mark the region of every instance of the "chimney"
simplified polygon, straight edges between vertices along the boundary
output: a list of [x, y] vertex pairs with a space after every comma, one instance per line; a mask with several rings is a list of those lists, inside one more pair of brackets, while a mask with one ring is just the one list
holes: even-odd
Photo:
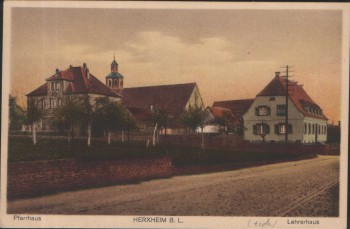
[[85, 63], [83, 63], [83, 68], [86, 69], [87, 68], [87, 64]]
[[338, 125], [340, 128], [341, 122], [341, 121], [338, 121]]
[[68, 67], [73, 68], [73, 66], [71, 65]]
[[280, 72], [275, 72], [275, 77], [279, 77], [280, 76]]
[[57, 67], [56, 69], [56, 74], [60, 73], [59, 72], [59, 69]]

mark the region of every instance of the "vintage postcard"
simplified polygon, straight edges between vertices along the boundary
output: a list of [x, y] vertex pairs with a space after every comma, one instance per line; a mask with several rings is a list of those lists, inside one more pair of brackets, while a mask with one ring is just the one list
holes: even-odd
[[1, 154], [1, 227], [40, 228], [228, 228], [346, 228], [347, 218], [348, 125], [349, 97], [349, 4], [188, 2], [16, 1], [4, 1]]

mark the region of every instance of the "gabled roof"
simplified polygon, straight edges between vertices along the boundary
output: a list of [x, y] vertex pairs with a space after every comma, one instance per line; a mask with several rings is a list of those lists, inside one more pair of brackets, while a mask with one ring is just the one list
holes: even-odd
[[177, 118], [184, 110], [193, 92], [196, 87], [196, 83], [188, 83], [186, 84], [165, 85], [155, 86], [140, 87], [128, 88], [124, 88], [123, 90], [119, 90], [123, 97], [123, 104], [127, 107], [137, 108], [142, 109], [149, 111], [151, 107], [156, 108], [165, 109], [168, 115]]
[[95, 77], [95, 76], [90, 73], [87, 74], [87, 69], [82, 67], [71, 67], [66, 70], [58, 72], [45, 80], [48, 82], [26, 95], [29, 96], [36, 96], [47, 95], [48, 91], [47, 92], [48, 83], [51, 81], [59, 81], [64, 80], [69, 82], [68, 88], [62, 93], [69, 94], [96, 94], [108, 96], [113, 97], [122, 97], [117, 93], [109, 88]]
[[235, 100], [219, 101], [215, 101], [212, 106], [215, 107], [221, 107], [230, 109], [236, 116], [241, 116], [249, 109], [251, 105], [254, 101], [254, 99], [245, 99], [241, 100]]
[[[306, 92], [300, 84], [299, 86], [296, 82], [288, 81], [288, 85], [289, 97], [297, 109], [306, 116], [308, 116], [327, 120], [327, 117], [322, 113], [324, 112], [319, 113], [316, 111], [320, 110], [322, 111], [319, 105], [316, 104]], [[258, 96], [286, 96], [286, 79], [280, 76], [275, 76], [272, 80], [261, 92], [256, 95]]]
[[40, 86], [28, 94], [26, 95], [29, 96], [43, 96], [47, 95], [47, 83], [44, 83], [44, 84]]

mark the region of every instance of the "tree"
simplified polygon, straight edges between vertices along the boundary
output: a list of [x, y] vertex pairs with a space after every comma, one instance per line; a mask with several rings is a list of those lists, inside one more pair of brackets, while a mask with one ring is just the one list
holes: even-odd
[[33, 143], [35, 146], [37, 143], [36, 128], [38, 123], [44, 115], [44, 110], [38, 107], [39, 102], [42, 102], [42, 100], [32, 99], [34, 98], [29, 98], [28, 100], [28, 104], [26, 114], [26, 124], [27, 124], [31, 126]]
[[235, 130], [234, 123], [234, 119], [233, 115], [231, 111], [225, 109], [223, 112], [221, 117], [217, 117], [212, 121], [216, 124], [220, 126], [220, 131], [225, 133], [226, 135], [226, 140], [228, 146], [228, 135], [231, 131], [232, 134]]
[[103, 112], [104, 107], [108, 104], [110, 98], [106, 97], [98, 97], [94, 99], [93, 97], [87, 96], [83, 98], [82, 106], [84, 121], [87, 126], [87, 145], [89, 146], [91, 145], [92, 127], [94, 121], [99, 114], [99, 113]]
[[9, 129], [12, 130], [19, 130], [25, 122], [26, 118], [26, 113], [24, 109], [17, 104], [17, 98], [10, 95], [9, 102], [9, 116], [10, 124]]
[[203, 132], [204, 127], [208, 124], [209, 120], [209, 115], [207, 111], [202, 108], [204, 107], [198, 105], [192, 106], [190, 105], [188, 109], [183, 112], [180, 118], [180, 122], [185, 126], [191, 128], [192, 130], [196, 130], [198, 128], [202, 129], [201, 130], [201, 134], [202, 138], [201, 143], [201, 148], [204, 149], [204, 130]]
[[153, 133], [153, 138], [152, 145], [155, 146], [156, 140], [156, 133], [158, 129], [160, 129], [166, 125], [167, 117], [167, 115], [165, 109], [161, 108], [154, 108], [152, 111], [152, 117], [154, 125], [155, 125]]
[[59, 128], [68, 130], [67, 131], [67, 136], [68, 142], [71, 142], [73, 138], [74, 134], [74, 130], [76, 127], [81, 121], [81, 117], [84, 115], [83, 104], [81, 99], [77, 97], [74, 97], [66, 96], [62, 102], [61, 106], [55, 109], [53, 113], [54, 115], [54, 124]]
[[128, 123], [127, 116], [127, 112], [124, 107], [117, 102], [108, 102], [108, 103], [104, 105], [104, 106], [99, 113], [97, 113], [96, 119], [100, 121], [99, 122], [107, 132], [107, 141], [109, 145], [111, 142], [111, 131], [116, 130], [123, 130], [127, 127]]

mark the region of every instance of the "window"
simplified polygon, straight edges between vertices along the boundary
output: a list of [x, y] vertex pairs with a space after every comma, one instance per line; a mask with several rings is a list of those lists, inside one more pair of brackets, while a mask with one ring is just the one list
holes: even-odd
[[52, 82], [51, 85], [51, 89], [54, 90], [59, 90], [60, 88], [60, 83], [58, 82]]
[[270, 96], [269, 101], [275, 101], [275, 97], [271, 97]]
[[315, 134], [315, 124], [313, 124], [312, 127], [312, 134]]
[[279, 129], [277, 130], [279, 130], [279, 134], [285, 134], [286, 132], [286, 125], [282, 124], [283, 125], [279, 125]]
[[271, 111], [270, 107], [266, 106], [258, 106], [255, 111], [257, 116], [265, 116], [270, 115]]
[[309, 122], [308, 127], [308, 134], [311, 134], [311, 124]]
[[269, 134], [270, 132], [270, 128], [268, 124], [264, 123], [260, 123], [253, 126], [253, 134], [258, 135], [262, 135]]
[[304, 134], [308, 133], [307, 132], [307, 124], [305, 122], [304, 127]]
[[277, 115], [282, 116], [286, 115], [286, 105], [277, 105]]
[[43, 100], [43, 108], [45, 109], [49, 108], [50, 104], [45, 100]]
[[292, 132], [292, 125], [290, 124], [288, 124], [288, 128], [286, 128], [286, 124], [284, 123], [278, 123], [280, 124], [276, 124], [275, 127], [275, 133], [278, 134], [286, 134], [288, 130], [288, 134], [291, 134]]
[[50, 98], [50, 106], [51, 108], [55, 108], [57, 106], [56, 99], [52, 98]]

